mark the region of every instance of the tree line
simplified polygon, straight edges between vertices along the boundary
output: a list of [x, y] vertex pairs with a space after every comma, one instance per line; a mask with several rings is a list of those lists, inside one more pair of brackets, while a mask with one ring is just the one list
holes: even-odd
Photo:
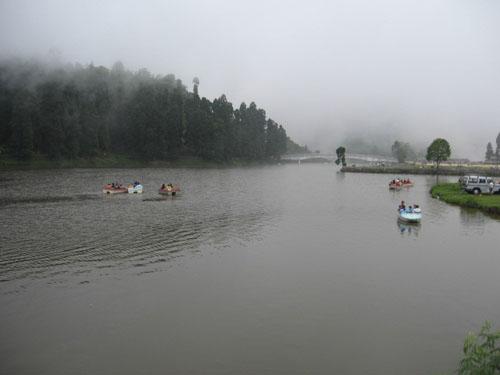
[[233, 159], [256, 160], [278, 159], [287, 151], [287, 144], [295, 144], [288, 138], [284, 128], [270, 118], [253, 102], [248, 105], [243, 103], [237, 108], [223, 95], [211, 101], [198, 95], [199, 79], [194, 77], [192, 93], [175, 75], [156, 76], [144, 69], [134, 72], [128, 70], [119, 62], [109, 69], [102, 66], [71, 64], [55, 67], [35, 61], [12, 60], [0, 62], [0, 153], [19, 160], [28, 160], [38, 155], [53, 159], [89, 158], [114, 153], [118, 153], [144, 160], [172, 160], [182, 157], [197, 157], [208, 160], [225, 161]]

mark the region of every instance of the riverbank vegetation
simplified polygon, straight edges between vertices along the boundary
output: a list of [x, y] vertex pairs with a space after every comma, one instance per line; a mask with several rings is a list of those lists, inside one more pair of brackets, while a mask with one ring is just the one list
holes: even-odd
[[419, 163], [382, 165], [379, 162], [379, 165], [350, 165], [341, 169], [342, 172], [361, 173], [373, 173], [397, 175], [435, 175], [439, 173], [441, 175], [451, 175], [455, 176], [470, 175], [468, 174], [475, 175], [500, 176], [500, 169], [490, 165], [478, 164], [441, 164], [441, 165], [438, 171], [434, 165]]
[[500, 215], [500, 195], [475, 195], [465, 192], [458, 183], [441, 183], [443, 184], [438, 184], [432, 187], [431, 194], [435, 198], [437, 198], [451, 204], [459, 205], [463, 207], [474, 208], [479, 209], [488, 213], [496, 215]]
[[259, 161], [276, 160], [287, 151], [287, 146], [301, 148], [289, 139], [284, 128], [267, 116], [265, 111], [252, 102], [248, 105], [243, 103], [237, 108], [223, 95], [211, 101], [198, 95], [199, 78], [193, 79], [193, 90], [189, 91], [183, 83], [173, 75], [156, 76], [144, 69], [135, 72], [127, 71], [121, 63], [117, 63], [110, 69], [100, 66], [67, 65], [54, 67], [36, 61], [15, 60], [0, 62], [0, 159], [4, 159], [4, 164], [13, 165], [9, 160], [15, 160], [25, 164], [37, 165], [42, 160], [80, 164], [88, 160], [89, 164], [117, 158], [146, 162], [157, 161], [172, 161], [189, 158], [215, 162], [229, 162], [233, 160]]

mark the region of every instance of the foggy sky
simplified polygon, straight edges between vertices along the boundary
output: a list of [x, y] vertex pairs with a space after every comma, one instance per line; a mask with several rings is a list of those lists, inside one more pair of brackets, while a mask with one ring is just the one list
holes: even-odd
[[482, 159], [487, 141], [494, 141], [500, 129], [500, 0], [342, 0], [274, 1], [270, 0], [236, 1], [200, 0], [138, 1], [0, 0], [0, 56], [45, 56], [50, 49], [59, 51], [64, 61], [110, 66], [119, 59], [130, 69], [146, 68], [156, 74], [174, 73], [190, 87], [193, 76], [200, 77], [200, 94], [212, 99], [224, 93], [237, 107], [241, 101], [255, 101], [272, 118], [286, 127], [289, 135], [297, 141], [325, 151], [336, 146], [347, 132], [355, 130], [389, 130], [404, 141], [428, 143], [437, 136], [448, 138], [455, 152], [451, 155]]

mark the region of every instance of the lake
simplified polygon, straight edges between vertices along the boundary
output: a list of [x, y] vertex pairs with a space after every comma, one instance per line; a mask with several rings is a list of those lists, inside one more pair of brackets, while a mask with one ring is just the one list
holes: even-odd
[[[0, 172], [0, 374], [416, 374], [451, 373], [457, 366], [466, 332], [478, 329], [486, 319], [500, 325], [500, 221], [477, 212], [455, 207], [431, 198], [428, 192], [436, 177], [413, 176], [415, 187], [397, 192], [388, 191], [389, 175], [341, 174], [331, 164], [215, 169], [162, 169], [64, 170]], [[145, 194], [104, 196], [100, 188], [109, 181], [143, 181]], [[420, 226], [398, 224], [395, 210], [401, 200], [421, 205], [424, 215]], [[156, 193], [161, 183], [178, 182], [183, 193], [176, 197], [162, 197]]]

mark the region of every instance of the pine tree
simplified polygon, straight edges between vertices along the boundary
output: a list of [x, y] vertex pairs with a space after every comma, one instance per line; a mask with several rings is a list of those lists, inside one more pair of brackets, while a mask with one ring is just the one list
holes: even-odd
[[491, 142], [488, 142], [486, 151], [485, 156], [485, 160], [486, 162], [490, 162], [493, 160], [494, 156], [493, 148]]
[[500, 132], [497, 136], [496, 141], [496, 146], [497, 144], [495, 155], [495, 157], [497, 164], [500, 162]]

